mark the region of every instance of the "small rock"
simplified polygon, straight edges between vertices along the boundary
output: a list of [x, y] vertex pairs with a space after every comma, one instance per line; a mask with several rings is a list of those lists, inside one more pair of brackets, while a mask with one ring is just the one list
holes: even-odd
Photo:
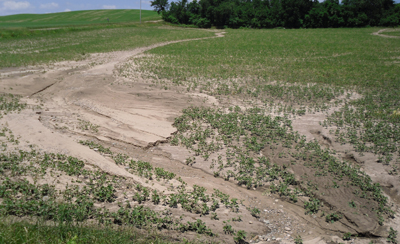
[[259, 239], [259, 236], [254, 236], [256, 237], [252, 238], [252, 240], [250, 241], [255, 242]]
[[291, 228], [287, 227], [285, 227], [285, 231], [291, 231]]
[[265, 225], [266, 224], [270, 224], [270, 221], [268, 220], [264, 220]]
[[41, 114], [42, 112], [41, 111], [37, 111], [36, 114]]
[[308, 235], [311, 235], [312, 233], [312, 231], [310, 231], [309, 230]]
[[251, 221], [249, 221], [249, 224], [253, 224], [253, 222]]
[[278, 199], [274, 201], [276, 202], [280, 201], [278, 200]]
[[279, 208], [278, 213], [284, 213], [284, 212], [281, 208], [280, 210]]
[[98, 151], [98, 148], [95, 148], [92, 150], [97, 151]]

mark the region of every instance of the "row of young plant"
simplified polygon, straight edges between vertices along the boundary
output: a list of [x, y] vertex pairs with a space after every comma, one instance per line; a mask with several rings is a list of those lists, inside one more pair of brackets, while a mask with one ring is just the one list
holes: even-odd
[[[21, 151], [13, 153], [0, 153], [0, 178], [1, 182], [0, 189], [0, 215], [33, 216], [55, 221], [60, 224], [78, 224], [87, 221], [96, 222], [102, 224], [111, 224], [130, 225], [140, 228], [174, 229], [181, 231], [191, 231], [212, 236], [216, 234], [199, 219], [193, 222], [182, 222], [182, 217], [178, 218], [172, 216], [170, 211], [158, 212], [151, 209], [143, 204], [163, 205], [172, 208], [176, 208], [180, 206], [186, 211], [204, 216], [209, 215], [211, 219], [218, 220], [216, 210], [224, 206], [236, 213], [239, 212], [239, 201], [217, 190], [211, 195], [206, 194], [206, 188], [194, 185], [193, 190], [186, 189], [187, 184], [179, 178], [180, 183], [175, 194], [166, 195], [156, 190], [152, 190], [139, 184], [135, 184], [124, 178], [108, 175], [99, 170], [86, 168], [84, 162], [76, 158], [60, 154], [42, 154], [33, 150], [29, 152]], [[174, 174], [157, 167], [154, 171], [157, 179], [162, 178], [168, 180], [174, 178]], [[57, 187], [59, 177], [65, 175], [72, 177], [64, 190]], [[111, 212], [105, 207], [94, 207], [100, 203], [116, 203], [119, 207], [119, 211]], [[129, 165], [134, 164], [138, 166], [136, 171], [140, 176], [142, 167], [130, 160]], [[54, 183], [39, 183], [46, 179], [52, 178]], [[235, 238], [243, 236], [244, 232], [236, 232]], [[123, 192], [124, 197], [122, 201], [116, 195]], [[147, 169], [152, 166], [148, 163], [142, 162]], [[130, 201], [126, 193], [133, 195]], [[34, 182], [29, 182], [26, 178], [32, 178]], [[131, 205], [132, 200], [136, 203]]]
[[[180, 177], [176, 180], [180, 183], [176, 188], [178, 192], [176, 194], [164, 195], [155, 190], [151, 191], [151, 198], [149, 189], [138, 184], [136, 188], [141, 194], [137, 192], [134, 199], [140, 203], [142, 202], [151, 200], [153, 203], [158, 204], [162, 202], [170, 207], [177, 208], [178, 204], [186, 211], [202, 215], [206, 215], [212, 212], [219, 208], [221, 204], [235, 212], [239, 212], [239, 200], [235, 198], [230, 199], [229, 195], [225, 194], [220, 191], [215, 189], [215, 191], [211, 196], [206, 193], [206, 188], [194, 185], [191, 192], [186, 188], [187, 184]], [[116, 154], [115, 156], [111, 150], [91, 141], [79, 141], [85, 145], [89, 145], [101, 152], [109, 152], [113, 159], [117, 165], [123, 165], [128, 172], [141, 176], [150, 181], [155, 180], [159, 181], [163, 180], [168, 183], [171, 180], [175, 178], [175, 174], [167, 171], [163, 168], [153, 167], [150, 163], [142, 161], [136, 161], [129, 158], [129, 156], [122, 154]], [[174, 186], [172, 182], [170, 186]]]
[[[351, 144], [359, 153], [372, 152], [378, 156], [378, 161], [387, 165], [391, 164], [395, 171], [398, 166], [393, 162], [400, 157], [400, 117], [399, 88], [397, 84], [388, 84], [378, 88], [376, 84], [371, 88], [360, 87], [356, 90], [363, 96], [358, 99], [353, 99], [351, 90], [355, 89], [319, 84], [290, 84], [283, 82], [270, 83], [260, 78], [246, 79], [227, 79], [209, 80], [202, 78], [179, 79], [182, 75], [184, 78], [186, 74], [180, 74], [180, 70], [169, 69], [169, 71], [158, 71], [161, 75], [165, 73], [167, 77], [179, 77], [172, 80], [173, 84], [185, 87], [189, 91], [203, 92], [221, 98], [232, 96], [245, 100], [256, 100], [261, 102], [270, 113], [299, 116], [309, 113], [325, 111], [332, 107], [341, 107], [339, 111], [334, 112], [321, 124], [327, 128], [333, 129], [332, 133], [338, 142]], [[153, 71], [154, 62], [153, 58], [135, 60], [137, 69], [144, 67]], [[149, 74], [150, 78], [159, 85], [169, 86], [168, 82], [163, 80], [159, 75]], [[159, 62], [165, 62], [169, 59], [161, 56]]]
[[[266, 104], [274, 112], [302, 115], [308, 112], [321, 111], [332, 106], [341, 106], [343, 102], [347, 102], [347, 106], [330, 116], [324, 125], [328, 127], [335, 126], [334, 132], [339, 142], [350, 143], [359, 152], [373, 152], [379, 156], [379, 162], [392, 163], [399, 157], [399, 125], [400, 111], [399, 76], [394, 72], [397, 58], [394, 54], [398, 52], [395, 46], [377, 53], [369, 53], [366, 48], [356, 51], [347, 44], [357, 40], [364, 47], [376, 42], [378, 44], [383, 41], [391, 46], [392, 42], [381, 38], [367, 38], [368, 33], [345, 35], [335, 42], [344, 44], [337, 46], [332, 42], [329, 48], [317, 49], [304, 45], [304, 50], [299, 54], [298, 41], [280, 45], [284, 35], [279, 34], [276, 39], [268, 37], [275, 36], [275, 32], [252, 31], [251, 33], [230, 30], [226, 37], [195, 45], [187, 43], [153, 50], [147, 55], [133, 60], [131, 71], [127, 66], [125, 74], [140, 73], [163, 86], [179, 85], [190, 91], [202, 92], [231, 100], [233, 95], [236, 99], [251, 100]], [[306, 32], [298, 36], [292, 31], [286, 39], [295, 34], [301, 41], [314, 43], [313, 47], [321, 44], [320, 38], [328, 36], [332, 33], [325, 32], [314, 41], [310, 36], [317, 37], [317, 32]], [[324, 65], [326, 60], [336, 63], [335, 74]], [[357, 92], [360, 99], [353, 101], [344, 95], [352, 95], [348, 90]], [[266, 50], [273, 49], [279, 50], [283, 48], [284, 52], [269, 52], [262, 58], [257, 57]], [[266, 38], [275, 44], [269, 46], [262, 46]], [[233, 39], [239, 36], [247, 42], [242, 44]], [[191, 57], [186, 55], [190, 49], [197, 49]], [[216, 62], [215, 53], [209, 51], [210, 49], [220, 53]], [[334, 55], [331, 53], [343, 53], [347, 58]], [[358, 59], [344, 65], [344, 63], [354, 58]], [[346, 33], [334, 31], [336, 36]], [[370, 59], [369, 56], [377, 54], [376, 59]], [[226, 48], [233, 45], [238, 48]], [[314, 56], [316, 49], [319, 54]], [[165, 80], [170, 79], [172, 84]], [[345, 53], [346, 48], [349, 52]]]
[[193, 91], [194, 92], [206, 93], [213, 96], [238, 96], [242, 99], [257, 99], [271, 108], [274, 107], [274, 111], [281, 113], [285, 113], [297, 115], [303, 115], [307, 112], [322, 111], [326, 110], [330, 107], [339, 105], [351, 95], [348, 90], [341, 87], [330, 86], [319, 84], [307, 84], [280, 82], [278, 81], [272, 82], [267, 78], [259, 76], [257, 77], [240, 77], [232, 78], [230, 73], [225, 78], [211, 72], [203, 71], [209, 76], [205, 77], [198, 77], [189, 70], [186, 71], [169, 66], [171, 59], [175, 59], [175, 55], [148, 55], [140, 58], [133, 59], [126, 63], [118, 69], [116, 75], [127, 78], [135, 79], [139, 76], [167, 89], [171, 89], [174, 87], [184, 88], [187, 92]]
[[84, 141], [80, 139], [79, 143], [97, 151], [98, 152], [104, 155], [111, 157], [117, 165], [124, 165], [128, 172], [136, 174], [149, 180], [157, 179], [159, 181], [160, 179], [169, 180], [173, 179], [176, 175], [163, 169], [158, 167], [154, 168], [149, 162], [132, 160], [128, 155], [120, 153], [115, 154], [111, 149], [103, 146], [102, 145], [89, 140]]
[[[357, 166], [340, 160], [335, 157], [335, 152], [321, 147], [317, 141], [306, 142], [305, 138], [292, 130], [291, 121], [284, 117], [273, 117], [265, 115], [265, 110], [258, 108], [242, 110], [238, 107], [231, 107], [227, 110], [199, 107], [191, 107], [183, 111], [183, 115], [177, 118], [174, 124], [178, 132], [171, 141], [172, 145], [183, 145], [195, 154], [187, 160], [187, 164], [193, 165], [198, 160], [210, 160], [210, 168], [214, 170], [214, 176], [234, 181], [240, 185], [245, 185], [249, 189], [260, 187], [269, 187], [270, 191], [288, 199], [294, 202], [298, 202], [298, 196], [308, 196], [308, 201], [303, 202], [307, 213], [317, 213], [321, 206], [321, 201], [325, 201], [330, 207], [336, 204], [328, 201], [326, 195], [340, 187], [344, 187], [353, 192], [353, 200], [368, 199], [371, 203], [358, 210], [363, 212], [366, 207], [369, 212], [376, 212], [375, 216], [368, 217], [382, 225], [385, 217], [394, 217], [394, 213], [388, 206], [388, 200], [384, 195], [379, 184], [373, 183], [369, 176], [362, 171]], [[294, 175], [290, 169], [295, 167], [306, 168], [306, 172], [312, 175], [311, 179], [306, 175]], [[344, 213], [334, 212], [327, 214], [326, 222], [338, 221]], [[331, 179], [332, 185], [323, 183], [326, 179]], [[322, 189], [322, 185], [333, 190]], [[349, 202], [350, 211], [352, 206]]]
[[26, 108], [27, 104], [25, 103], [21, 103], [20, 98], [20, 96], [11, 94], [0, 94], [0, 109], [1, 113], [0, 118], [4, 115], [10, 112], [15, 111], [20, 111], [25, 108]]
[[323, 125], [327, 127], [336, 126], [337, 130], [335, 132], [339, 141], [343, 143], [351, 143], [359, 153], [370, 152], [379, 155], [379, 161], [388, 164], [396, 157], [400, 157], [400, 100], [399, 102], [400, 93], [397, 85], [388, 90], [387, 88], [381, 89], [377, 88], [372, 90], [366, 90], [363, 97], [357, 100], [349, 102], [338, 111], [332, 114], [324, 121]]
[[[27, 107], [27, 104], [20, 101], [21, 96], [10, 94], [0, 94], [0, 119], [5, 115], [6, 115], [11, 112], [15, 112], [15, 111], [19, 112]], [[0, 129], [0, 140], [1, 144], [0, 147], [0, 151], [5, 151], [10, 148], [10, 144], [12, 145], [11, 148], [17, 146], [19, 143], [19, 138], [14, 135], [12, 131], [8, 128], [8, 124], [6, 122]]]
[[[182, 231], [192, 231], [211, 236], [216, 235], [202, 220], [183, 222], [182, 217], [178, 218], [171, 216], [171, 211], [157, 212], [144, 205], [145, 203], [160, 204], [173, 208], [180, 206], [188, 212], [204, 215], [211, 215], [211, 219], [218, 220], [218, 215], [214, 212], [223, 205], [235, 212], [239, 212], [239, 204], [237, 199], [232, 199], [227, 195], [217, 190], [210, 196], [203, 187], [194, 186], [192, 190], [186, 188], [186, 183], [179, 178], [178, 193], [168, 195], [132, 182], [125, 178], [107, 175], [99, 169], [85, 166], [84, 162], [76, 158], [62, 154], [46, 153], [38, 153], [32, 145], [30, 152], [7, 148], [7, 144], [18, 145], [18, 141], [6, 126], [1, 131], [2, 142], [5, 146], [0, 156], [0, 216], [12, 215], [21, 217], [32, 216], [54, 221], [59, 224], [82, 224], [88, 221], [106, 225], [110, 224], [129, 225], [141, 228], [176, 229]], [[162, 168], [154, 168], [149, 162], [131, 160], [127, 155], [114, 153], [110, 149], [90, 141], [81, 141], [79, 142], [113, 158], [116, 164], [129, 166], [129, 171], [150, 180], [163, 180], [167, 182], [175, 178], [175, 174], [167, 171]], [[20, 111], [27, 106], [21, 103], [18, 96], [8, 95], [2, 95], [0, 109], [4, 114], [13, 111]], [[95, 207], [100, 203], [117, 204], [120, 208], [115, 213], [105, 207]], [[234, 237], [235, 241], [240, 242], [244, 240], [246, 236], [245, 231], [238, 231]], [[68, 184], [64, 187], [60, 177], [67, 178]], [[119, 198], [118, 193], [123, 193], [124, 203]], [[127, 193], [132, 195], [130, 200], [127, 196]], [[131, 205], [131, 199], [136, 203]]]

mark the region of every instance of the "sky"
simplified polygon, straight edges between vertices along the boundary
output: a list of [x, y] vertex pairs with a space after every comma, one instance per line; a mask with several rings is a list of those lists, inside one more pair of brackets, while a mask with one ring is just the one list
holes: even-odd
[[[52, 0], [0, 0], [0, 16], [16, 14], [27, 13], [34, 13], [38, 14], [81, 10], [109, 9], [140, 9], [140, 0], [84, 0], [86, 1], [78, 0], [70, 0], [66, 1]], [[150, 10], [154, 9], [150, 6], [150, 0], [142, 0], [142, 9], [146, 10]]]
[[[69, 11], [83, 10], [106, 9], [140, 9], [140, 0], [84, 0], [86, 1], [78, 0], [61, 1], [57, 0], [0, 0], [0, 16], [16, 14], [27, 13], [49, 13]], [[153, 10], [150, 6], [150, 0], [142, 0], [142, 9], [149, 10]], [[400, 0], [395, 0], [395, 2], [400, 3]]]

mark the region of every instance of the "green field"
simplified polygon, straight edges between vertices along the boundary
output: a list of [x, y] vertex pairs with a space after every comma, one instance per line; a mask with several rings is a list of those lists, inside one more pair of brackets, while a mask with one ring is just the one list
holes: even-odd
[[382, 34], [386, 35], [395, 36], [400, 36], [400, 30], [398, 29], [394, 30], [388, 30], [382, 33]]
[[13, 38], [0, 39], [0, 67], [15, 67], [47, 63], [57, 61], [83, 59], [87, 53], [118, 51], [116, 50], [126, 50], [149, 45], [165, 41], [212, 36], [212, 33], [203, 31], [199, 29], [192, 29], [183, 31], [176, 28], [158, 28], [163, 26], [158, 23], [147, 23], [140, 26], [131, 25], [123, 27], [97, 28], [69, 28], [56, 30], [32, 36], [25, 36]]
[[[0, 28], [21, 27], [35, 28], [69, 26], [88, 25], [99, 24], [107, 24], [107, 18], [109, 19], [109, 23], [126, 23], [139, 22], [139, 10], [126, 9], [124, 10], [98, 10], [76, 11], [55, 13], [43, 14], [22, 14], [6, 16], [0, 16]], [[142, 10], [142, 21], [154, 21], [161, 20], [161, 17], [154, 11], [146, 10]]]
[[[163, 77], [186, 79], [194, 78], [207, 79], [253, 78], [268, 81], [276, 81], [310, 83], [321, 83], [340, 86], [358, 85], [366, 87], [380, 87], [388, 82], [396, 84], [400, 81], [398, 68], [399, 64], [394, 61], [400, 51], [399, 40], [385, 39], [370, 34], [378, 28], [366, 28], [362, 29], [333, 29], [285, 30], [237, 30], [229, 29], [225, 38], [175, 44], [151, 50], [149, 53], [158, 55], [160, 58], [154, 65], [146, 64], [145, 68]], [[142, 62], [146, 63], [147, 59], [143, 57]]]

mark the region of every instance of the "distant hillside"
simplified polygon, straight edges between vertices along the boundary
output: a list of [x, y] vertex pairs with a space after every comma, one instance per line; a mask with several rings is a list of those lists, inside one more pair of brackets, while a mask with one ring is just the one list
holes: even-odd
[[[139, 22], [139, 10], [126, 9], [124, 10], [95, 10], [77, 11], [43, 14], [23, 14], [4, 16], [0, 16], [0, 27], [48, 27], [61, 26], [96, 24], [107, 23], [107, 17], [110, 23], [133, 22]], [[150, 21], [161, 20], [161, 18], [155, 11], [147, 10], [142, 10], [142, 21]]]

